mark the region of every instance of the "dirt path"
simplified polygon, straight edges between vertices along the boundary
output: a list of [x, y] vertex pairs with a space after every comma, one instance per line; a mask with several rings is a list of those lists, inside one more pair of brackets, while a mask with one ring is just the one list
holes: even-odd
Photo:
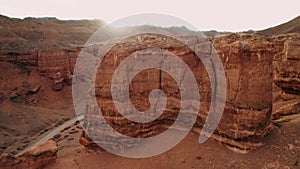
[[38, 138], [30, 145], [26, 148], [18, 153], [17, 156], [22, 154], [32, 147], [42, 143], [50, 139], [54, 136], [59, 133], [65, 128], [70, 126], [76, 122], [78, 119], [79, 121], [83, 119], [83, 115], [80, 116], [76, 117], [75, 117], [67, 121], [61, 125], [42, 135]]

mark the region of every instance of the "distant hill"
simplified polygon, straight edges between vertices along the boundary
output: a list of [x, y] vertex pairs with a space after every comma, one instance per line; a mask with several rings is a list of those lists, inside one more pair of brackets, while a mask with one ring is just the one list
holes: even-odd
[[1, 15], [0, 16], [0, 50], [15, 50], [20, 51], [25, 50], [30, 50], [34, 48], [41, 48], [39, 49], [48, 48], [67, 48], [72, 45], [83, 45], [88, 39], [92, 34], [105, 24], [102, 20], [59, 20], [56, 18], [50, 17], [38, 18], [34, 18], [30, 17], [22, 19], [15, 18], [11, 18]]
[[280, 25], [263, 30], [259, 31], [256, 32], [259, 34], [261, 34], [269, 36], [284, 34], [291, 33], [300, 33], [300, 16], [299, 16], [287, 22]]
[[[28, 17], [23, 19], [15, 18], [11, 18], [6, 16], [0, 15], [0, 53], [14, 51], [25, 52], [35, 48], [44, 49], [48, 49], [52, 48], [57, 49], [67, 49], [71, 46], [76, 45], [84, 45], [93, 33], [106, 24], [100, 20], [60, 20], [54, 17], [44, 17], [40, 18]], [[220, 34], [216, 31], [198, 32], [190, 30], [183, 26], [179, 27], [170, 27], [166, 28], [148, 25], [142, 25], [138, 26], [130, 26], [119, 29], [117, 28], [108, 27], [100, 37], [94, 37], [102, 40], [109, 39], [127, 34], [131, 32], [153, 32], [170, 33], [174, 35], [184, 36], [187, 35], [202, 35], [204, 34], [210, 37]]]
[[[105, 25], [105, 22], [100, 20], [60, 20], [54, 17], [49, 17], [37, 18], [29, 17], [22, 19], [14, 18], [10, 18], [6, 16], [0, 15], [0, 53], [12, 51], [27, 51], [35, 48], [44, 49], [54, 48], [57, 49], [67, 49], [71, 46], [76, 45], [83, 45], [89, 38], [93, 34], [101, 27]], [[173, 27], [165, 28], [147, 25], [143, 25], [139, 26], [130, 26], [121, 30], [111, 28], [106, 32], [107, 34], [101, 36], [104, 40], [130, 32], [143, 32], [159, 30], [161, 32], [168, 32], [173, 34], [182, 36], [189, 35], [204, 34], [208, 37], [212, 37], [229, 33], [231, 32], [219, 32], [214, 30], [201, 32], [192, 31], [183, 26], [179, 27]], [[269, 36], [288, 33], [300, 32], [300, 15], [294, 19], [286, 23], [265, 30], [254, 32], [257, 33]]]

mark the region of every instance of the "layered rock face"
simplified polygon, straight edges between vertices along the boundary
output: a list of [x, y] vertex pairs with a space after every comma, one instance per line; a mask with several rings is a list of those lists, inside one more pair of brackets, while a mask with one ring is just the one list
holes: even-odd
[[222, 58], [227, 79], [227, 96], [225, 109], [220, 123], [216, 131], [215, 138], [237, 150], [252, 150], [261, 145], [262, 145], [261, 140], [270, 130], [270, 118], [272, 110], [272, 90], [273, 72], [272, 63], [276, 50], [274, 50], [273, 43], [269, 39], [254, 35], [244, 34], [234, 34], [225, 36], [213, 39], [213, 45], [218, 52], [219, 56]]
[[38, 61], [38, 56], [39, 50], [35, 49], [34, 50], [22, 51], [15, 52], [9, 51], [7, 51], [1, 50], [0, 55], [0, 61], [9, 62], [18, 63], [22, 64], [23, 63], [27, 65], [32, 65], [36, 66]]
[[300, 102], [300, 61], [299, 56], [300, 50], [300, 34], [294, 33], [292, 34], [287, 34], [276, 36], [275, 35], [274, 40], [277, 44], [279, 52], [275, 55], [273, 63], [274, 71], [274, 90], [273, 94], [274, 98], [273, 103], [274, 106], [272, 118], [275, 120], [280, 118], [281, 116], [285, 116], [299, 113], [298, 109]]
[[284, 47], [282, 51], [282, 52], [277, 54], [274, 60], [274, 80], [275, 84], [279, 86], [283, 91], [289, 94], [300, 94], [300, 38], [298, 34], [292, 34], [281, 37], [287, 40], [282, 43], [284, 43]]
[[82, 48], [78, 47], [71, 50], [55, 50], [39, 51], [37, 61], [38, 68], [41, 73], [42, 74], [54, 75], [57, 71], [68, 71], [72, 73], [76, 62], [77, 57], [81, 49]]
[[69, 83], [70, 79], [70, 73], [72, 73], [77, 56], [80, 50], [79, 46], [83, 45], [94, 32], [104, 25], [104, 22], [97, 20], [59, 20], [55, 18], [26, 18], [22, 19], [12, 18], [0, 15], [0, 62], [10, 62], [18, 64], [38, 66], [38, 68], [42, 75], [46, 75], [52, 80], [57, 73], [60, 73], [64, 79], [63, 82], [57, 82], [60, 80], [53, 80], [53, 88], [55, 91], [62, 90], [63, 85]]
[[71, 85], [72, 81], [72, 75], [78, 54], [81, 49], [79, 46], [71, 50], [55, 51], [40, 51], [37, 56], [37, 65], [41, 75], [45, 75], [50, 78], [53, 82], [53, 87], [52, 87], [54, 91], [59, 91], [63, 89], [63, 85]]
[[42, 168], [56, 161], [58, 149], [57, 143], [54, 141], [50, 140], [46, 142], [31, 148], [19, 156], [7, 155], [1, 155], [0, 162], [0, 168], [3, 169], [17, 168], [24, 169], [35, 169]]
[[0, 54], [0, 61], [5, 62], [10, 62], [22, 65], [26, 65], [37, 66], [39, 71], [42, 76], [46, 76], [52, 80], [53, 80], [53, 90], [58, 91], [63, 89], [63, 85], [71, 85], [72, 79], [72, 75], [73, 71], [76, 61], [78, 55], [82, 47], [73, 47], [66, 50], [67, 49], [62, 50], [58, 49], [40, 50], [36, 49], [22, 53], [14, 52], [16, 53], [3, 53], [3, 55]]
[[[86, 110], [85, 115], [88, 119], [84, 125], [94, 130], [87, 131], [89, 135], [103, 137], [107, 134], [102, 131], [97, 131], [97, 125], [101, 125], [94, 110], [99, 106], [106, 120], [117, 131], [128, 136], [145, 138], [159, 134], [169, 128], [177, 117], [180, 107], [180, 100], [181, 92], [178, 85], [168, 73], [157, 69], [151, 69], [145, 70], [136, 75], [130, 84], [129, 93], [132, 104], [140, 111], [144, 111], [150, 108], [150, 104], [148, 100], [150, 92], [154, 89], [160, 89], [165, 92], [167, 99], [166, 108], [161, 116], [157, 119], [148, 123], [135, 123], [123, 117], [117, 110], [112, 100], [111, 89], [111, 82], [113, 73], [121, 62], [129, 55], [135, 52], [148, 48], [160, 48], [175, 54], [185, 62], [193, 72], [199, 88], [199, 93], [201, 100], [199, 104], [199, 117], [196, 122], [194, 129], [201, 129], [206, 119], [209, 110], [211, 94], [211, 85], [207, 73], [203, 64], [193, 51], [185, 45], [174, 39], [160, 35], [151, 35], [147, 34], [129, 38], [115, 45], [105, 56], [99, 67], [96, 80], [96, 94], [98, 105], [90, 105]], [[227, 96], [225, 109], [219, 125], [215, 132], [214, 138], [226, 144], [235, 149], [242, 151], [247, 151], [252, 150], [261, 145], [262, 138], [270, 131], [270, 118], [272, 110], [272, 91], [273, 71], [272, 62], [276, 51], [272, 42], [270, 39], [254, 35], [244, 34], [233, 34], [214, 38], [212, 41], [213, 45], [217, 51], [223, 63], [226, 75], [227, 83]], [[84, 132], [79, 142], [87, 146], [96, 146], [85, 132]], [[208, 41], [196, 41], [195, 47], [201, 47]], [[102, 140], [108, 144], [115, 141], [113, 135], [107, 140]], [[178, 72], [184, 78], [184, 69], [177, 67]], [[189, 39], [194, 37], [184, 37], [185, 41]], [[206, 49], [206, 52], [209, 56], [210, 49]], [[95, 51], [95, 47], [91, 47], [90, 51]], [[160, 53], [153, 53], [157, 55]]]

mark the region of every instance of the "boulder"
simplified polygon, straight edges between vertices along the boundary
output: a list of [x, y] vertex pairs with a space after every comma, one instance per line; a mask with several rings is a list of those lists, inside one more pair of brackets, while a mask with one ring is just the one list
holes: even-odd
[[10, 155], [1, 155], [0, 162], [0, 168], [3, 169], [18, 168], [23, 169], [36, 169], [43, 168], [48, 165], [55, 162], [57, 157], [58, 147], [56, 142], [52, 140], [50, 140], [46, 142], [33, 147], [26, 151], [21, 155], [20, 156]]
[[53, 85], [52, 87], [54, 91], [58, 91], [62, 90], [63, 87], [63, 83], [64, 79], [61, 73], [59, 72], [57, 72], [53, 77]]

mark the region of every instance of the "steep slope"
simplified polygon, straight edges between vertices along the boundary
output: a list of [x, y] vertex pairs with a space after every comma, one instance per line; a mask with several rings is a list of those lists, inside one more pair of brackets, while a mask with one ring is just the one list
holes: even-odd
[[257, 32], [260, 34], [261, 34], [269, 36], [284, 34], [291, 33], [300, 33], [300, 16], [299, 16], [287, 22], [277, 26], [273, 27], [260, 31]]

